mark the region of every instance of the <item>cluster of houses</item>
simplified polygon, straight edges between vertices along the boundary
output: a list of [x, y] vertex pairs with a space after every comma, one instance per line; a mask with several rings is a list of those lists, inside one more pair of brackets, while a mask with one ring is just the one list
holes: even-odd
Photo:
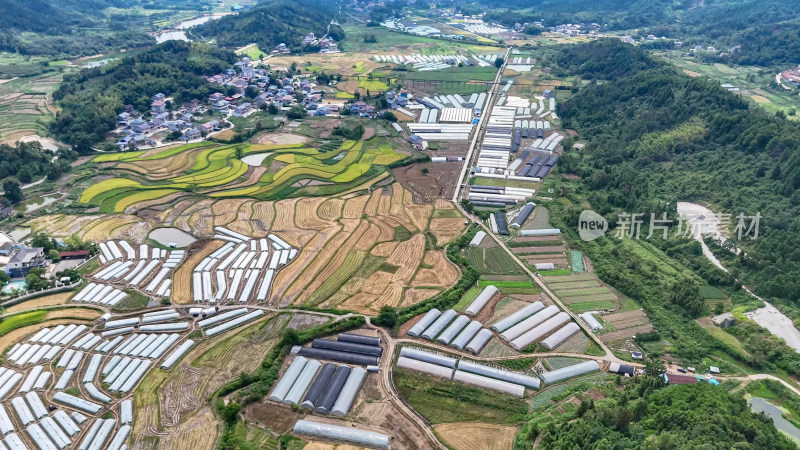
[[51, 264], [51, 261], [46, 258], [43, 248], [28, 248], [23, 244], [16, 242], [5, 233], [0, 232], [0, 270], [5, 271], [12, 278], [23, 278], [28, 275], [31, 269], [38, 268], [45, 268]]
[[244, 57], [223, 73], [207, 77], [208, 82], [224, 91], [211, 94], [204, 103], [196, 99], [182, 104], [176, 111], [171, 107], [173, 99], [160, 92], [152, 97], [149, 114], [142, 114], [128, 104], [118, 116], [116, 133], [120, 137], [116, 144], [121, 149], [158, 145], [158, 140], [152, 136], [161, 131], [177, 132], [181, 134], [179, 140], [186, 142], [202, 139], [230, 125], [223, 119], [206, 120], [203, 115], [211, 111], [229, 117], [245, 117], [271, 103], [284, 110], [296, 105], [304, 107], [310, 114], [323, 115], [339, 112], [339, 105], [322, 103], [324, 93], [307, 79], [285, 77], [281, 79], [273, 79], [267, 70], [254, 67], [249, 57]]

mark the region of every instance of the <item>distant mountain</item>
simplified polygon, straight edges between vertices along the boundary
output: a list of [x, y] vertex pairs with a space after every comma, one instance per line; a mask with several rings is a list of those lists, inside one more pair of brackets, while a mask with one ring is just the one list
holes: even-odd
[[[208, 39], [215, 39], [218, 44], [224, 46], [242, 46], [252, 43], [258, 44], [264, 51], [284, 42], [290, 49], [299, 50], [304, 49], [303, 38], [309, 33], [314, 33], [318, 38], [328, 34], [328, 27], [338, 11], [338, 3], [334, 0], [305, 0], [301, 1], [279, 0], [265, 0], [254, 7], [238, 14], [229, 16], [195, 27], [190, 30], [192, 35]], [[336, 33], [335, 38], [341, 39], [344, 35], [339, 26], [330, 26]]]

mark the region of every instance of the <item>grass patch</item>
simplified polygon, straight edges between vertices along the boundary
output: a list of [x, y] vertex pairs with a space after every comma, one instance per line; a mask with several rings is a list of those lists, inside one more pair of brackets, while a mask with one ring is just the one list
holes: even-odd
[[745, 348], [743, 344], [734, 336], [728, 333], [715, 325], [711, 324], [711, 325], [703, 327], [711, 336], [725, 344], [735, 351], [739, 353], [739, 358], [743, 360], [748, 360], [753, 357]]
[[141, 293], [141, 292], [129, 289], [125, 289], [125, 292], [129, 295], [111, 309], [112, 311], [118, 313], [124, 313], [136, 311], [143, 309], [146, 307], [149, 301], [149, 297]]
[[615, 303], [611, 301], [591, 301], [589, 302], [572, 303], [567, 305], [570, 310], [578, 314], [589, 311], [610, 310], [615, 309], [616, 307]]
[[727, 300], [727, 296], [721, 291], [717, 288], [713, 286], [708, 285], [704, 285], [699, 288], [699, 293], [702, 297], [706, 299], [717, 300]]
[[483, 280], [479, 280], [477, 284], [481, 287], [485, 287], [491, 285], [495, 286], [499, 289], [506, 288], [532, 288], [533, 286], [530, 281], [517, 281]]
[[4, 317], [0, 323], [0, 336], [4, 335], [16, 329], [21, 327], [38, 323], [43, 321], [48, 311], [46, 310], [37, 310], [31, 311], [23, 312]]
[[555, 276], [568, 275], [572, 272], [570, 271], [572, 270], [564, 268], [566, 269], [562, 269], [548, 270], [538, 271], [539, 274], [543, 276]]
[[479, 294], [482, 290], [481, 288], [474, 286], [467, 290], [464, 294], [459, 301], [453, 308], [456, 311], [462, 312], [470, 305]]
[[412, 408], [434, 424], [456, 422], [477, 422], [503, 424], [512, 424], [520, 420], [529, 407], [524, 400], [497, 392], [470, 386], [457, 382], [440, 379], [423, 374], [395, 367], [394, 378], [399, 394]]
[[398, 241], [405, 241], [411, 238], [413, 235], [408, 229], [403, 226], [398, 226], [393, 228], [393, 240]]

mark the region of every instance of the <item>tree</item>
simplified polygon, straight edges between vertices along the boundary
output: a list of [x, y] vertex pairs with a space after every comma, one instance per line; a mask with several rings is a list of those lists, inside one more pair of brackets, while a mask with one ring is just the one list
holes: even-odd
[[50, 250], [49, 250], [46, 257], [54, 262], [57, 262], [61, 260], [60, 253], [58, 250], [54, 249]]
[[23, 199], [23, 194], [19, 182], [14, 179], [7, 179], [3, 184], [4, 196], [7, 200], [12, 203], [17, 203]]
[[503, 65], [504, 61], [505, 60], [501, 57], [497, 57], [494, 63], [495, 67], [499, 68]]
[[268, 113], [273, 115], [278, 113], [279, 111], [278, 107], [273, 103], [271, 102], [267, 105], [267, 109]]
[[301, 119], [307, 116], [306, 109], [299, 105], [293, 105], [287, 113], [287, 118], [295, 120]]
[[645, 375], [652, 377], [656, 377], [666, 372], [666, 368], [663, 360], [659, 359], [653, 359], [645, 362]]
[[10, 280], [10, 276], [4, 270], [0, 270], [0, 286], [1, 286], [9, 282]]
[[393, 112], [389, 111], [385, 111], [381, 116], [381, 118], [388, 121], [395, 122], [398, 120], [396, 116]]
[[388, 328], [394, 327], [397, 321], [397, 312], [396, 308], [389, 306], [383, 306], [380, 310], [378, 316], [374, 319], [372, 321], [373, 324], [381, 326], [390, 327]]
[[243, 156], [244, 152], [244, 145], [240, 144], [237, 144], [235, 147], [235, 158], [241, 160]]

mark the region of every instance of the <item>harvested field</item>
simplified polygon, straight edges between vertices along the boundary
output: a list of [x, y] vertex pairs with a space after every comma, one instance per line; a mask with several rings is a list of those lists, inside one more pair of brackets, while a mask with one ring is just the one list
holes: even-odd
[[447, 442], [449, 446], [457, 450], [509, 450], [513, 449], [514, 439], [517, 431], [517, 427], [479, 423], [448, 423], [434, 426], [434, 431]]
[[430, 289], [424, 289], [408, 288], [405, 292], [401, 303], [398, 307], [403, 307], [410, 306], [432, 297], [438, 293], [438, 290]]
[[437, 238], [437, 245], [442, 246], [450, 242], [459, 236], [462, 232], [466, 225], [463, 218], [433, 218], [430, 222], [430, 229]]
[[394, 274], [393, 280], [409, 283], [422, 260], [425, 249], [425, 237], [421, 234], [416, 234], [409, 240], [400, 243], [386, 261], [386, 263], [399, 267]]
[[15, 305], [10, 306], [5, 309], [5, 313], [9, 314], [25, 310], [37, 309], [48, 306], [60, 305], [65, 303], [77, 292], [75, 291], [53, 294], [24, 301]]
[[644, 325], [648, 323], [648, 319], [642, 309], [635, 310], [602, 316], [602, 319], [611, 324], [618, 329]]
[[45, 316], [46, 320], [68, 319], [91, 320], [99, 318], [103, 313], [102, 311], [83, 307], [67, 307], [64, 309], [58, 309], [50, 311]]
[[437, 286], [446, 287], [451, 285], [457, 281], [459, 274], [457, 267], [452, 264], [446, 257], [443, 251], [429, 251], [424, 255], [423, 263], [434, 267], [430, 268], [420, 268], [412, 284], [414, 286]]
[[159, 437], [158, 444], [158, 449], [179, 450], [209, 450], [213, 449], [217, 438], [218, 421], [208, 406], [204, 406], [193, 416], [179, 425], [176, 429], [174, 433], [167, 434]]
[[172, 301], [177, 304], [189, 304], [193, 302], [191, 283], [194, 268], [206, 257], [224, 245], [224, 241], [215, 240], [213, 241], [198, 241], [191, 245], [187, 252], [187, 258], [175, 271], [173, 277], [173, 286]]

